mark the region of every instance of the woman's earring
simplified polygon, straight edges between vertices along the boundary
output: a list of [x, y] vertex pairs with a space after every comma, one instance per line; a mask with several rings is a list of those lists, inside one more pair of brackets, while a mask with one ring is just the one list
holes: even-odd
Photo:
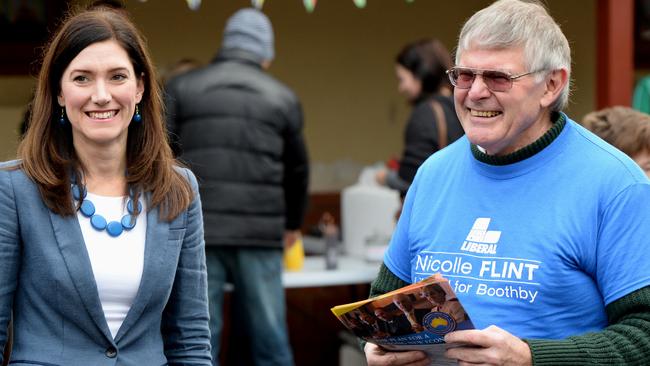
[[61, 115], [59, 119], [59, 122], [61, 126], [64, 126], [66, 123], [65, 111], [65, 107], [61, 107]]
[[139, 107], [138, 104], [136, 104], [135, 113], [132, 118], [132, 121], [138, 123], [140, 123], [142, 120], [142, 116], [139, 111]]

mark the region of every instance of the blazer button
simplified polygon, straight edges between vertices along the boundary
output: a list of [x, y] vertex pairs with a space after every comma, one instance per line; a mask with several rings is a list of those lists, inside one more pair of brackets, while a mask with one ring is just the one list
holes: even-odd
[[117, 355], [117, 351], [114, 347], [110, 347], [106, 349], [105, 354], [108, 358], [115, 358]]

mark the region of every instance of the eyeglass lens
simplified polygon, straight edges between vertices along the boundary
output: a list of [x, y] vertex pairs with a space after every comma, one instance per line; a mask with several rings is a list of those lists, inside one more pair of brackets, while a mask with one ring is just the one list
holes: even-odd
[[462, 68], [454, 68], [449, 74], [451, 83], [461, 89], [470, 89], [477, 74], [481, 75], [488, 88], [492, 91], [508, 91], [512, 86], [512, 80], [509, 75], [501, 71], [489, 70], [477, 70]]

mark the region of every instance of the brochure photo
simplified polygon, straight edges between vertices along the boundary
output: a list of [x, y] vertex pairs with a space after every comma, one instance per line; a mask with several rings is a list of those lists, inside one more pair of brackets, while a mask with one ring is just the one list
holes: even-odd
[[391, 350], [423, 350], [431, 356], [436, 366], [456, 363], [443, 357], [446, 348], [454, 346], [445, 344], [444, 337], [448, 332], [474, 328], [470, 318], [457, 298], [447, 280], [441, 275], [437, 274], [419, 282], [379, 296], [353, 303], [336, 306], [331, 310], [340, 321], [358, 337]]

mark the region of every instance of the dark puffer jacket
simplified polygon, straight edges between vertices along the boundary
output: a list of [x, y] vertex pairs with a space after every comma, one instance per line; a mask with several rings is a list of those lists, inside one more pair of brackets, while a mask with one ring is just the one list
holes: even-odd
[[173, 78], [165, 88], [169, 130], [173, 148], [180, 159], [188, 164], [199, 179], [201, 199], [203, 208], [206, 246], [248, 246], [281, 248], [284, 229], [298, 229], [302, 223], [306, 206], [308, 179], [308, 159], [302, 133], [303, 119], [300, 102], [292, 91], [264, 71], [251, 55], [243, 51], [232, 50], [220, 54], [211, 65]]

